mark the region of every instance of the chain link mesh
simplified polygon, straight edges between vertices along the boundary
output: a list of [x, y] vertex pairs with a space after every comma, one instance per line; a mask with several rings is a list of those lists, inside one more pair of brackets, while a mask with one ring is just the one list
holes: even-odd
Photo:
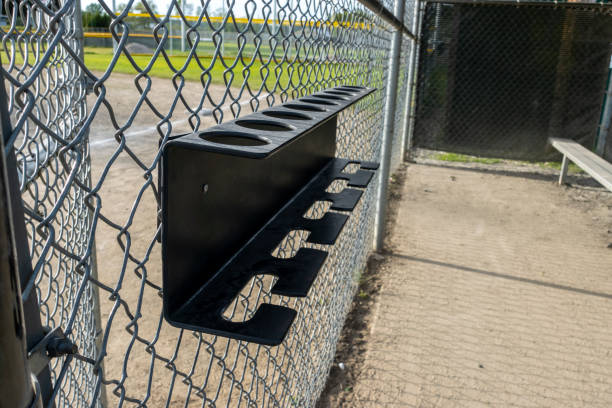
[[572, 6], [547, 4], [538, 5], [464, 4], [448, 3], [427, 3], [424, 19], [420, 53], [415, 139], [415, 146], [438, 150], [486, 156], [528, 160], [549, 160], [558, 156], [547, 145], [547, 137], [561, 137], [576, 140], [588, 148], [593, 148], [599, 122], [612, 47], [612, 9], [604, 4]]
[[398, 77], [398, 87], [395, 113], [394, 117], [395, 119], [393, 129], [394, 133], [392, 141], [392, 146], [390, 166], [391, 174], [397, 170], [403, 159], [404, 141], [403, 135], [406, 133], [406, 121], [409, 117], [406, 107], [406, 99], [408, 91], [408, 87], [410, 70], [408, 62], [410, 57], [411, 48], [415, 44], [409, 41], [403, 40], [400, 55], [400, 71]]
[[[2, 3], [9, 22], [0, 28], [2, 72], [6, 80], [14, 136], [8, 146], [16, 152], [34, 273], [23, 292], [37, 295], [44, 325], [61, 328], [87, 359], [61, 358], [51, 362], [56, 407], [143, 406], [262, 407], [313, 406], [323, 388], [335, 351], [335, 346], [372, 243], [377, 182], [367, 190], [335, 246], [326, 249], [331, 254], [306, 299], [272, 296], [270, 277], [256, 276], [225, 313], [234, 322], [248, 319], [263, 301], [295, 308], [299, 315], [281, 346], [269, 347], [173, 328], [162, 317], [157, 172], [161, 145], [173, 135], [194, 131], [325, 88], [344, 84], [377, 87], [377, 91], [338, 116], [338, 157], [379, 161], [388, 59], [391, 34], [384, 22], [354, 0], [283, 1], [224, 1], [221, 14], [212, 12], [216, 4], [201, 2], [195, 18], [188, 16], [188, 2], [172, 0], [156, 15], [157, 3], [129, 1], [115, 11], [110, 4], [100, 0], [98, 10], [110, 20], [105, 43], [87, 43], [84, 49], [79, 1], [6, 0]], [[408, 70], [405, 65], [401, 75], [394, 142], [394, 167], [399, 164]], [[293, 231], [279, 245], [276, 255], [287, 258], [306, 245], [307, 231]], [[320, 217], [328, 209], [322, 202], [309, 211], [309, 217]], [[407, 62], [411, 44], [405, 39], [401, 65]], [[184, 26], [184, 45], [176, 37], [176, 25]], [[334, 182], [328, 189], [340, 191], [346, 183]], [[138, 40], [147, 32], [147, 43]]]

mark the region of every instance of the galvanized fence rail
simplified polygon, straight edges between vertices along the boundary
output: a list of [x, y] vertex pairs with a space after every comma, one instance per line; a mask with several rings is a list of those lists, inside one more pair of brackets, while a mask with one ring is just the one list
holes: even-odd
[[[416, 53], [413, 33], [418, 22], [417, 3], [340, 0], [281, 0], [204, 2], [168, 1], [92, 2], [86, 9], [107, 17], [112, 46], [84, 46], [80, 1], [5, 0], [2, 5], [9, 22], [0, 27], [2, 74], [8, 97], [1, 101], [8, 109], [12, 131], [6, 139], [5, 155], [12, 156], [21, 194], [31, 272], [21, 282], [24, 304], [39, 314], [42, 330], [28, 340], [29, 359], [46, 406], [69, 407], [151, 406], [262, 407], [313, 406], [324, 387], [343, 322], [377, 233], [383, 237], [382, 223], [388, 176], [401, 163], [405, 141], [409, 139], [415, 70], [409, 64]], [[270, 347], [169, 327], [161, 312], [161, 259], [158, 224], [160, 147], [173, 135], [195, 131], [332, 86], [361, 84], [378, 90], [338, 117], [338, 156], [383, 162], [379, 180], [368, 189], [336, 244], [307, 298], [299, 299], [271, 295], [272, 278], [260, 274], [247, 285], [226, 314], [233, 321], [246, 321], [263, 302], [286, 305], [299, 311], [296, 321], [282, 345]], [[306, 244], [307, 231], [294, 231], [280, 243], [274, 255], [287, 258]], [[322, 202], [309, 211], [311, 217], [320, 216], [330, 208]], [[148, 32], [148, 46], [137, 46], [138, 33]], [[49, 359], [50, 341], [61, 351]], [[329, 186], [330, 191], [344, 188], [340, 183]], [[181, 49], [175, 40], [180, 27]]]

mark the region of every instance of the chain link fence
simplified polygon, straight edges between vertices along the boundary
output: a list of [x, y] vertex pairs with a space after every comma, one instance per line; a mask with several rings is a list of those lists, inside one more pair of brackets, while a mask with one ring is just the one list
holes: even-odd
[[[404, 112], [406, 108], [406, 103], [408, 88], [410, 68], [409, 63], [400, 64], [400, 71], [398, 77], [398, 88], [396, 105], [394, 119], [394, 135], [392, 141], [392, 145], [390, 165], [391, 173], [395, 172], [403, 160], [404, 152], [404, 135], [406, 131], [407, 121], [409, 118]], [[400, 54], [400, 61], [409, 61], [411, 48], [415, 46], [413, 42], [403, 41]]]
[[[313, 406], [325, 385], [337, 341], [374, 239], [377, 181], [368, 189], [330, 254], [307, 298], [299, 299], [271, 295], [272, 278], [258, 275], [243, 290], [225, 316], [232, 321], [246, 321], [263, 302], [295, 308], [299, 313], [285, 341], [275, 348], [169, 327], [162, 316], [161, 257], [158, 218], [159, 188], [157, 180], [161, 146], [173, 135], [202, 130], [212, 125], [333, 86], [361, 84], [378, 90], [338, 116], [338, 156], [370, 161], [380, 161], [387, 91], [397, 92], [391, 168], [397, 168], [403, 155], [402, 141], [406, 139], [409, 73], [408, 65], [412, 44], [405, 36], [398, 89], [384, 89], [389, 71], [390, 43], [393, 29], [378, 15], [355, 0], [298, 0], [201, 2], [196, 19], [187, 16], [187, 1], [128, 1], [119, 8], [103, 1], [91, 4], [110, 21], [101, 43], [84, 43], [80, 3], [75, 0], [3, 0], [7, 24], [0, 27], [2, 72], [13, 131], [6, 148], [16, 155], [33, 274], [22, 286], [24, 300], [36, 296], [43, 325], [60, 330], [79, 347], [78, 355], [51, 359], [51, 387], [48, 406], [67, 407], [147, 406], [256, 407]], [[274, 255], [289, 258], [301, 247], [308, 247], [306, 231], [293, 231], [280, 243]], [[321, 202], [306, 215], [317, 218], [330, 209]], [[179, 45], [174, 25], [183, 25], [183, 52], [174, 52]], [[416, 4], [408, 2], [404, 20], [412, 25]], [[146, 53], [136, 46], [144, 31], [147, 35]], [[347, 183], [333, 182], [328, 191], [341, 191]], [[392, 1], [386, 0], [386, 9], [393, 10]], [[138, 24], [129, 13], [139, 13]], [[211, 16], [220, 5], [223, 13]]]
[[414, 140], [416, 147], [485, 156], [527, 160], [551, 160], [558, 155], [546, 146], [548, 137], [560, 137], [575, 140], [590, 149], [594, 148], [600, 121], [612, 51], [612, 8], [605, 4], [539, 3], [506, 3], [493, 1], [476, 5], [455, 1], [427, 3], [424, 17], [419, 66], [418, 96]]

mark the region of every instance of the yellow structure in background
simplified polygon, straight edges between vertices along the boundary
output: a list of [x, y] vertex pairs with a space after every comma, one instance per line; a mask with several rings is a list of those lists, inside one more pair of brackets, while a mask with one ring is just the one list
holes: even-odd
[[[112, 36], [110, 32], [84, 32], [84, 37], [89, 38], [112, 38]], [[151, 38], [155, 37], [151, 34], [147, 34], [131, 33], [130, 32], [129, 37]], [[174, 39], [178, 39], [183, 38], [179, 35], [169, 35], [168, 38]], [[120, 32], [118, 35], [120, 38], [122, 35]]]
[[[319, 27], [323, 26], [336, 28], [339, 27], [368, 30], [373, 26], [372, 24], [356, 23], [343, 23], [327, 21], [300, 21], [259, 19], [255, 18], [251, 19], [247, 18], [236, 18], [229, 16], [225, 17], [221, 16], [212, 17], [188, 16], [184, 16], [185, 20], [190, 21], [196, 21], [200, 20], [221, 23], [227, 18], [226, 23], [245, 24], [263, 24], [288, 26]], [[127, 17], [164, 19], [167, 16], [162, 14], [134, 13], [127, 13]], [[93, 38], [112, 38], [111, 32], [85, 32], [83, 36]], [[153, 34], [132, 34], [131, 32], [130, 36], [137, 37], [143, 37], [152, 38]], [[179, 39], [181, 36], [172, 35], [167, 38]], [[180, 20], [181, 16], [171, 16], [172, 19]]]

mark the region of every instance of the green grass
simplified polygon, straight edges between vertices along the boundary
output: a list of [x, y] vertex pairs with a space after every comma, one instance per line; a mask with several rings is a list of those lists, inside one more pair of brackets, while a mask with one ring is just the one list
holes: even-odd
[[[541, 168], [550, 169], [560, 170], [561, 168], [561, 162], [539, 162], [535, 163]], [[568, 172], [573, 173], [582, 173], [583, 171], [580, 167], [575, 164], [570, 162], [568, 168]], [[528, 162], [530, 163], [528, 164], [534, 164], [532, 163]]]
[[[280, 86], [286, 87], [290, 79], [288, 63], [276, 64], [272, 63], [267, 67], [257, 60], [253, 62], [249, 59], [244, 63], [237, 61], [235, 66], [225, 67], [218, 58], [213, 64], [212, 56], [206, 53], [204, 57], [200, 56], [201, 67], [193, 58], [185, 68], [184, 66], [187, 59], [187, 53], [176, 53], [169, 58], [172, 69], [164, 58], [159, 56], [149, 71], [149, 75], [154, 77], [169, 78], [176, 74], [176, 71], [184, 69], [183, 76], [186, 80], [195, 81], [200, 81], [204, 70], [209, 70], [210, 79], [213, 84], [225, 84], [231, 81], [232, 85], [239, 86], [248, 78], [248, 82], [251, 87], [259, 88], [267, 75], [266, 81], [270, 84], [278, 82]], [[87, 47], [84, 55], [86, 66], [93, 71], [105, 71], [110, 64], [113, 54], [112, 49]], [[116, 72], [135, 75], [138, 71], [123, 53], [112, 70]], [[151, 56], [145, 55], [137, 55], [132, 57], [138, 68], [143, 70], [150, 62]], [[230, 57], [225, 60], [226, 64], [235, 63], [234, 58]]]
[[485, 158], [454, 153], [439, 153], [434, 156], [434, 159], [438, 160], [451, 162], [470, 163], [493, 164], [498, 164], [504, 161], [501, 159], [489, 158]]
[[[256, 48], [255, 44], [247, 43], [243, 47], [241, 52], [237, 43], [233, 42], [226, 42], [221, 49], [225, 57], [236, 57], [240, 53], [243, 55], [251, 57], [255, 54]], [[216, 50], [216, 46], [212, 41], [200, 42], [197, 48], [198, 55], [213, 55]], [[257, 51], [263, 56], [271, 55], [271, 46], [261, 44]], [[281, 46], [277, 46], [275, 50], [275, 54], [280, 57], [284, 54]], [[173, 52], [176, 53], [180, 46], [180, 42], [175, 42]], [[293, 55], [288, 53], [288, 56]]]
[[[315, 81], [317, 77], [327, 77], [330, 73], [340, 68], [339, 64], [326, 62], [322, 63], [304, 63], [287, 61], [280, 63], [272, 62], [266, 64], [247, 56], [244, 61], [236, 60], [235, 56], [226, 55], [224, 63], [229, 67], [224, 66], [220, 59], [213, 60], [212, 52], [198, 52], [201, 67], [193, 57], [185, 68], [188, 53], [174, 52], [169, 58], [170, 64], [160, 55], [148, 71], [148, 75], [153, 77], [170, 78], [176, 75], [176, 71], [183, 70], [182, 75], [187, 81], [201, 81], [203, 73], [207, 71], [203, 78], [205, 82], [210, 80], [213, 84], [226, 85], [230, 82], [232, 87], [240, 87], [246, 79], [251, 89], [259, 89], [264, 81], [271, 87], [278, 83], [280, 87], [284, 88], [288, 87], [290, 82], [295, 84]], [[113, 48], [85, 47], [84, 52], [85, 63], [90, 71], [107, 71], [113, 57]], [[136, 68], [123, 53], [113, 68], [113, 72], [135, 75], [138, 71], [146, 68], [152, 59], [150, 55], [132, 55]], [[16, 65], [24, 64], [21, 56], [16, 54]], [[34, 55], [30, 52], [31, 64], [35, 63]], [[280, 54], [276, 55], [280, 60]]]
[[[504, 162], [503, 159], [479, 157], [454, 153], [439, 153], [434, 155], [434, 159], [442, 161], [452, 162], [469, 163], [492, 164], [498, 164]], [[561, 166], [561, 162], [539, 162], [519, 161], [518, 163], [529, 165], [536, 165], [542, 168], [560, 170]], [[584, 171], [574, 163], [570, 163], [567, 170], [572, 173], [580, 173]]]

